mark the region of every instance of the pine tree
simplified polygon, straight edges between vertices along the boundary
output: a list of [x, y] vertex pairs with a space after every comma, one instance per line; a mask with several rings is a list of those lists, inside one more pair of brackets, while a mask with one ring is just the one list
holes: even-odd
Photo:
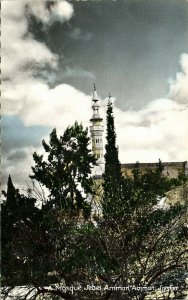
[[16, 194], [17, 192], [12, 182], [11, 176], [9, 174], [7, 185], [7, 191], [6, 195], [7, 199], [7, 206], [13, 208], [16, 206]]
[[116, 145], [116, 136], [114, 122], [113, 109], [113, 105], [111, 101], [110, 96], [109, 98], [107, 109], [107, 136], [106, 134], [107, 143], [105, 147], [106, 152], [104, 156], [105, 158], [105, 172], [103, 177], [104, 179], [103, 187], [104, 191], [103, 198], [103, 213], [104, 217], [108, 217], [113, 215], [116, 213], [117, 205], [117, 201], [119, 202], [121, 190], [122, 180], [121, 167], [120, 162], [118, 156], [118, 149]]
[[[17, 204], [17, 199], [16, 194], [18, 193], [15, 188], [12, 182], [11, 176], [9, 174], [7, 185], [7, 192], [3, 191], [2, 194], [6, 197], [6, 201], [2, 203], [1, 223], [2, 227], [2, 264], [6, 266], [6, 264], [12, 257], [12, 249], [13, 235], [14, 225], [16, 221], [15, 212]], [[4, 269], [6, 272], [7, 267], [3, 268], [3, 276], [4, 274]]]
[[73, 211], [78, 212], [82, 209], [85, 215], [89, 214], [90, 205], [87, 201], [87, 195], [92, 192], [92, 179], [90, 175], [92, 166], [95, 164], [95, 159], [88, 147], [89, 142], [88, 131], [83, 129], [83, 127], [76, 122], [74, 126], [68, 127], [60, 138], [57, 137], [56, 129], [54, 129], [50, 135], [49, 145], [43, 140], [42, 144], [48, 155], [47, 160], [44, 159], [43, 155], [39, 155], [35, 152], [33, 156], [35, 162], [35, 166], [31, 168], [34, 174], [29, 177], [36, 180], [49, 190], [51, 200], [49, 203], [50, 206], [55, 205], [56, 208], [71, 212]]
[[34, 206], [35, 200], [24, 195], [20, 194], [19, 190], [14, 187], [12, 180], [9, 174], [7, 185], [7, 192], [4, 191], [2, 192], [5, 197], [5, 200], [2, 205], [1, 221], [2, 229], [1, 233], [2, 241], [2, 280], [3, 284], [8, 284], [13, 281], [15, 277], [15, 273], [20, 265], [21, 260], [18, 259], [17, 248], [17, 239], [20, 235], [20, 224], [27, 222], [29, 225], [35, 217], [35, 216], [38, 211]]

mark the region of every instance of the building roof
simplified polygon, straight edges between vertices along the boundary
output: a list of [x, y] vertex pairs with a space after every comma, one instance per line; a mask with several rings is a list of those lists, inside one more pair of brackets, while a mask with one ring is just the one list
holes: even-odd
[[[181, 167], [185, 168], [187, 165], [187, 161], [182, 161], [184, 162], [161, 162], [162, 166], [177, 167]], [[158, 166], [158, 163], [139, 163], [139, 167], [144, 168], [154, 168]], [[127, 163], [125, 164], [121, 164], [121, 168], [129, 168], [131, 169], [135, 167], [136, 163]]]

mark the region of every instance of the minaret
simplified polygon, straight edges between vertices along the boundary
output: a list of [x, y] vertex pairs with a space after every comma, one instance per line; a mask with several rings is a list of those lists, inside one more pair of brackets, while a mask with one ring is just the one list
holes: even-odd
[[104, 128], [102, 124], [103, 119], [100, 117], [99, 110], [100, 109], [99, 100], [97, 93], [95, 84], [94, 83], [94, 88], [92, 102], [92, 113], [93, 111], [92, 117], [90, 120], [92, 124], [92, 126], [90, 126], [91, 137], [92, 141], [92, 149], [93, 153], [97, 159], [97, 165], [94, 169], [94, 175], [101, 176], [104, 170], [104, 165], [103, 146], [103, 134]]

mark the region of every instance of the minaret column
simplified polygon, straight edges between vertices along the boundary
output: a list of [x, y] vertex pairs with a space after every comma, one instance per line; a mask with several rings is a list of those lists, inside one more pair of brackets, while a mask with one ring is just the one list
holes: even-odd
[[[99, 99], [97, 93], [95, 84], [94, 83], [94, 88], [92, 102], [92, 118], [90, 119], [92, 126], [91, 124], [90, 129], [92, 144], [92, 149], [93, 153], [97, 159], [97, 165], [103, 170], [104, 163], [103, 144], [103, 137], [104, 127], [102, 124], [103, 119], [100, 117], [99, 108], [100, 110]], [[98, 170], [100, 171], [98, 172], [102, 174], [102, 171]], [[99, 175], [101, 174], [97, 174], [95, 175]]]

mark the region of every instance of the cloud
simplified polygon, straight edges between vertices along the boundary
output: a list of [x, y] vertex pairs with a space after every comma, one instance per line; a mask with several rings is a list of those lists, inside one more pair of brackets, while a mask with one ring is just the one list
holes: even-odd
[[16, 161], [16, 162], [21, 160], [22, 161], [27, 157], [26, 153], [22, 150], [15, 150], [17, 151], [13, 151], [8, 155], [7, 160], [12, 161]]
[[72, 124], [76, 120], [86, 123], [91, 102], [90, 96], [84, 94], [73, 87], [69, 85], [65, 84], [59, 85], [52, 89], [49, 88], [47, 84], [42, 83], [34, 79], [23, 83], [20, 87], [20, 83], [14, 85], [14, 90], [6, 88], [3, 94], [7, 102], [4, 112], [7, 113], [16, 114], [20, 116], [26, 126], [37, 125], [50, 126], [54, 126], [65, 129], [68, 125]]
[[174, 99], [179, 102], [186, 103], [188, 104], [188, 54], [184, 53], [183, 53], [180, 58], [181, 68], [182, 66], [182, 72], [178, 72], [176, 75], [176, 76], [175, 80], [171, 79], [170, 84], [169, 98]]
[[[2, 107], [3, 113], [7, 115], [3, 124], [6, 135], [4, 142], [4, 157], [3, 161], [4, 177], [3, 182], [6, 182], [8, 174], [12, 174], [15, 181], [18, 185], [24, 184], [26, 178], [31, 171], [30, 167], [33, 163], [32, 152], [41, 152], [40, 140], [48, 134], [49, 128], [56, 127], [61, 134], [68, 125], [72, 125], [75, 121], [82, 122], [84, 126], [88, 126], [91, 113], [91, 97], [64, 82], [51, 89], [43, 78], [36, 77], [36, 71], [44, 68], [57, 70], [58, 57], [45, 44], [35, 40], [34, 36], [28, 31], [26, 8], [47, 26], [55, 20], [67, 21], [73, 16], [73, 9], [70, 3], [63, 1], [59, 1], [47, 7], [47, 1], [35, 1], [24, 0], [16, 2], [16, 10], [14, 1], [2, 1], [2, 76], [4, 80], [2, 84], [2, 94], [3, 102]], [[180, 61], [182, 69], [170, 83], [168, 98], [154, 100], [138, 111], [123, 111], [117, 108], [115, 103], [114, 112], [120, 158], [122, 163], [134, 162], [138, 160], [142, 162], [156, 162], [160, 158], [164, 161], [187, 160], [188, 107], [187, 103], [188, 95], [187, 84], [188, 68], [188, 54], [183, 54]], [[92, 73], [77, 69], [68, 68], [62, 71], [64, 77], [68, 77], [85, 76], [92, 78]], [[106, 101], [102, 101], [101, 114], [105, 120]], [[82, 33], [76, 32], [79, 38]]]
[[[86, 121], [86, 112], [90, 110], [90, 97], [72, 87], [66, 84], [61, 84], [51, 90], [43, 78], [35, 77], [36, 71], [40, 67], [48, 66], [48, 70], [57, 66], [58, 57], [44, 44], [35, 40], [28, 30], [28, 24], [26, 16], [26, 8], [46, 25], [55, 20], [53, 19], [58, 16], [62, 18], [62, 22], [71, 18], [73, 14], [73, 8], [71, 4], [65, 1], [54, 2], [47, 9], [45, 1], [35, 1], [23, 0], [18, 2], [17, 10], [14, 9], [15, 2], [3, 3], [2, 12], [2, 33], [3, 37], [2, 41], [3, 47], [2, 55], [3, 59], [2, 72], [4, 80], [2, 84], [2, 109], [4, 114], [11, 115], [18, 115], [23, 121], [25, 126], [39, 125], [60, 127], [65, 129], [69, 124], [73, 123], [76, 119]], [[65, 77], [88, 77], [93, 78], [93, 74], [80, 69], [75, 70], [68, 68], [63, 73]]]
[[[31, 166], [33, 163], [32, 154], [35, 150], [42, 151], [41, 146], [41, 140], [49, 133], [51, 128], [55, 127], [59, 128], [60, 134], [69, 125], [74, 123], [76, 118], [80, 121], [87, 122], [87, 114], [90, 109], [90, 97], [72, 87], [66, 84], [61, 84], [51, 90], [48, 84], [41, 78], [36, 76], [36, 72], [41, 69], [56, 69], [58, 60], [58, 56], [53, 53], [45, 44], [35, 40], [34, 36], [29, 32], [27, 17], [28, 12], [36, 16], [46, 26], [57, 20], [63, 22], [67, 21], [73, 16], [73, 8], [70, 3], [63, 1], [54, 2], [52, 6], [46, 8], [46, 1], [36, 1], [22, 0], [16, 2], [16, 10], [14, 1], [4, 1], [2, 5], [2, 109], [5, 115], [3, 118], [2, 138], [3, 142], [3, 184], [5, 184], [9, 173], [13, 175], [13, 178], [18, 185], [24, 184], [26, 179], [31, 171]], [[84, 77], [83, 70], [78, 70], [71, 75], [76, 76], [81, 73]]]
[[34, 147], [28, 146], [30, 147], [24, 147], [18, 150], [11, 150], [9, 154], [4, 154], [2, 158], [2, 163], [3, 175], [1, 179], [2, 179], [2, 189], [6, 190], [6, 186], [9, 173], [10, 174], [16, 187], [22, 190], [22, 189], [26, 187], [28, 182], [30, 181], [28, 175], [32, 173], [31, 167], [33, 164], [33, 159], [32, 155], [36, 150], [39, 154], [41, 151], [41, 147]]
[[73, 68], [75, 69], [68, 67], [66, 67], [62, 75], [62, 78], [88, 78], [92, 81], [94, 82], [96, 79], [95, 74], [79, 68]]
[[[28, 0], [22, 0], [20, 1], [3, 1], [2, 4], [2, 63], [1, 67], [2, 71], [2, 79], [11, 80], [16, 79], [20, 76], [21, 77], [32, 75], [35, 66], [39, 65], [49, 64], [53, 67], [55, 67], [57, 62], [57, 58], [46, 46], [46, 45], [37, 41], [30, 35], [26, 35], [28, 32], [28, 25], [26, 17], [26, 5], [29, 5], [29, 7], [36, 6], [43, 6], [43, 11], [45, 11], [44, 5], [46, 1], [31, 1], [30, 4]], [[44, 18], [41, 13], [41, 18]]]
[[[45, 103], [42, 94], [46, 95], [49, 88], [42, 79], [36, 77], [36, 72], [41, 68], [56, 69], [58, 60], [58, 56], [52, 52], [44, 43], [37, 41], [29, 30], [28, 23], [28, 13], [32, 14], [42, 22], [45, 27], [55, 21], [64, 22], [69, 20], [73, 14], [73, 6], [69, 2], [63, 1], [54, 1], [52, 6], [46, 7], [51, 2], [42, 1], [18, 0], [20, 1], [2, 1], [2, 63], [1, 67], [2, 75], [2, 112], [8, 116], [3, 117], [2, 127], [3, 153], [2, 165], [4, 172], [2, 180], [5, 185], [8, 174], [12, 174], [17, 184], [24, 183], [30, 171], [30, 167], [32, 163], [32, 154], [36, 149], [40, 150], [40, 141], [49, 131], [49, 123], [54, 125], [55, 119], [50, 110], [53, 106], [53, 99], [49, 100]], [[49, 119], [51, 115], [54, 120], [54, 122], [45, 122], [43, 118]], [[45, 113], [45, 104], [50, 104], [50, 109], [46, 109], [46, 116]], [[42, 122], [39, 119], [43, 109]], [[36, 122], [32, 121], [34, 117], [36, 113]], [[28, 115], [28, 122], [23, 123]], [[47, 127], [37, 126], [37, 124], [41, 125], [41, 123]]]
[[74, 12], [73, 7], [71, 3], [63, 0], [51, 1], [44, 1], [38, 0], [40, 1], [32, 0], [21, 0], [23, 6], [27, 5], [27, 10], [32, 13], [35, 17], [43, 22], [43, 24], [48, 24], [57, 20], [61, 22], [69, 21], [72, 17]]
[[159, 158], [165, 161], [182, 161], [187, 160], [187, 138], [186, 138], [188, 130], [188, 108], [185, 104], [179, 103], [169, 99], [157, 99], [139, 111], [131, 111], [123, 112], [117, 109], [114, 111], [116, 119], [117, 137], [117, 141], [119, 148], [120, 159], [123, 163], [140, 161], [141, 162], [157, 162]]
[[180, 58], [181, 71], [176, 74], [175, 80], [171, 80], [169, 86], [169, 92], [166, 98], [153, 100], [148, 105], [137, 111], [132, 110], [128, 111], [123, 111], [117, 108], [115, 103], [114, 111], [117, 134], [117, 143], [119, 147], [119, 155], [122, 163], [130, 163], [138, 161], [143, 162], [157, 162], [159, 158], [165, 161], [181, 161], [188, 160], [187, 140], [188, 124], [188, 54], [183, 53]]
[[169, 92], [166, 98], [153, 100], [145, 107], [138, 111], [130, 111], [122, 112], [121, 110], [115, 109], [117, 124], [118, 139], [120, 158], [123, 163], [139, 161], [142, 162], [156, 162], [159, 158], [165, 161], [183, 161], [188, 160], [188, 146], [187, 142], [188, 122], [188, 54], [183, 53], [180, 58], [181, 71], [176, 74], [175, 80], [171, 80], [169, 86]]
[[48, 134], [51, 128], [49, 127], [39, 126], [35, 125], [33, 126], [24, 126], [23, 121], [18, 117], [14, 115], [3, 115], [2, 118], [2, 150], [3, 154], [7, 153], [7, 155], [13, 150], [17, 150], [24, 147], [28, 147], [31, 146], [36, 147], [40, 144], [43, 137]]
[[81, 29], [77, 27], [78, 28], [74, 28], [70, 33], [70, 37], [74, 40], [79, 40], [90, 41], [93, 35], [92, 33], [88, 32], [84, 31], [86, 32], [82, 32], [82, 30]]
[[66, 1], [56, 1], [56, 3], [55, 1], [52, 9], [52, 13], [57, 17], [58, 17], [59, 21], [66, 21], [70, 20], [70, 19], [73, 15], [73, 7], [71, 3]]
[[32, 76], [35, 71], [36, 67], [42, 67], [48, 65], [52, 68], [58, 67], [57, 66], [58, 57], [48, 49], [45, 44], [35, 40], [31, 33], [28, 32], [28, 22], [26, 13], [31, 13], [45, 25], [58, 20], [58, 21], [63, 22], [68, 21], [73, 15], [73, 5], [66, 1], [53, 1], [49, 7], [47, 7], [47, 1], [23, 0], [18, 1], [3, 1], [2, 4], [2, 56], [2, 63], [1, 67], [2, 71], [2, 79], [7, 79], [5, 80], [21, 77], [22, 78]]
[[3, 115], [2, 118], [2, 171], [2, 188], [6, 190], [6, 185], [8, 176], [10, 173], [16, 185], [22, 187], [26, 185], [26, 180], [28, 180], [28, 176], [31, 172], [31, 165], [33, 165], [33, 160], [32, 155], [34, 151], [42, 152], [41, 141], [45, 136], [49, 135], [51, 128], [47, 127], [34, 125], [35, 126], [24, 126], [23, 122], [18, 116], [12, 115]]

